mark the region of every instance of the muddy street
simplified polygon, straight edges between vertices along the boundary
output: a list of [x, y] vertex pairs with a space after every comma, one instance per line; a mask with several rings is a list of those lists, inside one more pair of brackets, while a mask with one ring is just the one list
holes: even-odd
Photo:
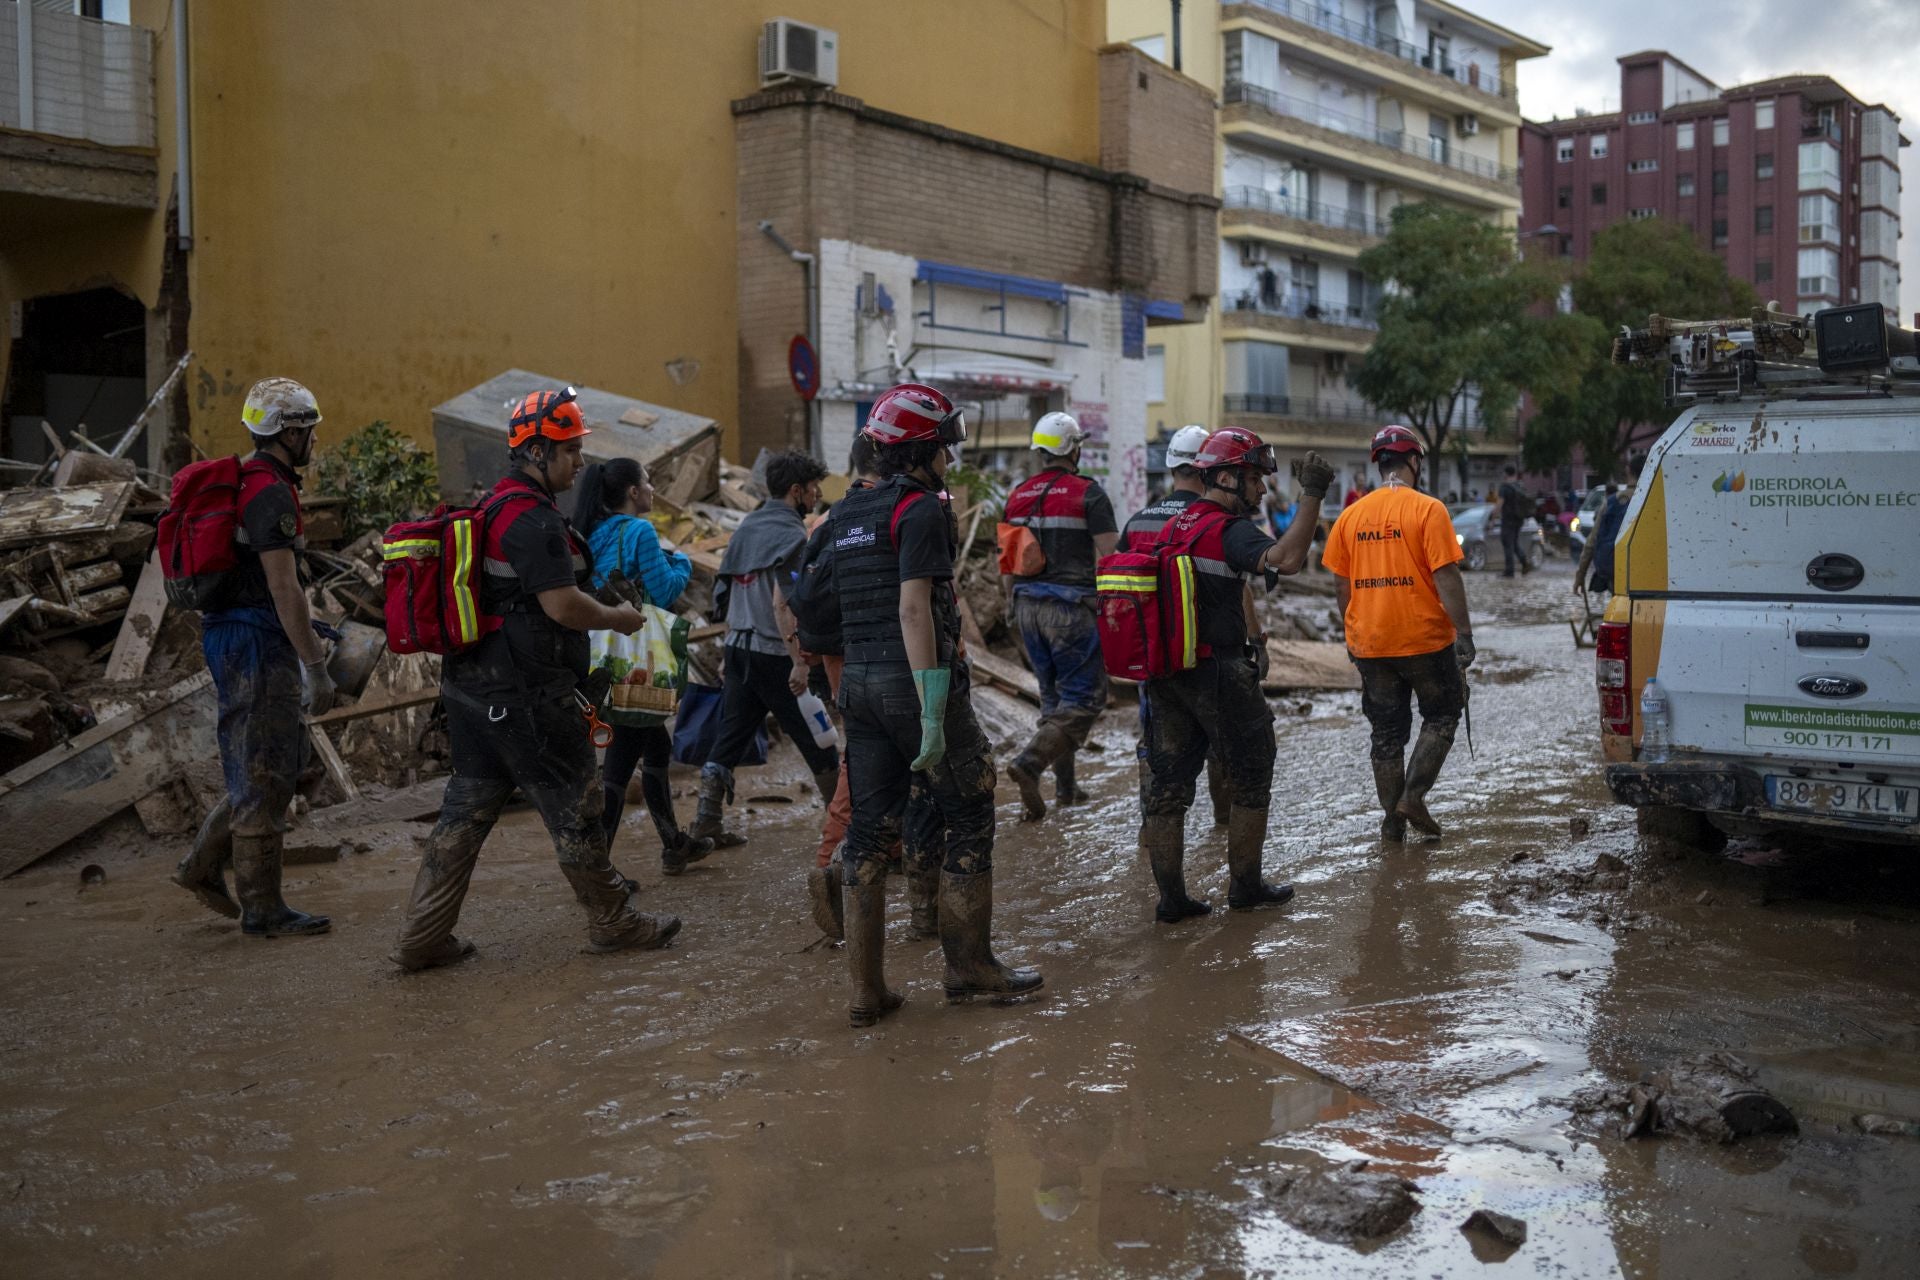
[[[1561, 560], [1528, 579], [1469, 574], [1477, 637], [1470, 759], [1463, 733], [1430, 804], [1449, 834], [1437, 843], [1381, 846], [1355, 693], [1276, 699], [1280, 747], [1266, 868], [1299, 886], [1290, 906], [1156, 927], [1148, 873], [1137, 855], [1132, 705], [1109, 711], [1079, 769], [1094, 802], [1021, 827], [1013, 788], [1000, 784], [995, 935], [1004, 958], [1044, 969], [1045, 994], [1021, 1006], [944, 1003], [938, 943], [909, 942], [898, 887], [890, 891], [888, 968], [909, 1003], [871, 1032], [846, 1029], [845, 960], [809, 924], [802, 888], [821, 816], [796, 763], [740, 774], [749, 844], [663, 880], [644, 813], [630, 809], [614, 861], [642, 883], [645, 907], [687, 922], [665, 953], [586, 955], [578, 914], [535, 815], [515, 810], [486, 848], [459, 929], [481, 952], [454, 969], [401, 977], [385, 962], [416, 862], [415, 826], [396, 824], [336, 864], [289, 869], [288, 897], [335, 920], [322, 939], [246, 939], [167, 882], [168, 851], [95, 842], [0, 883], [0, 1245], [7, 1275], [229, 1275], [269, 1266], [292, 1275], [1024, 1276], [1465, 1275], [1497, 1262], [1510, 1274], [1677, 1277], [1904, 1274], [1920, 1238], [1920, 1140], [1859, 1130], [1857, 1114], [1920, 1121], [1920, 870], [1875, 850], [1736, 842], [1723, 857], [1637, 850], [1630, 812], [1610, 805], [1598, 773], [1591, 651], [1574, 650], [1566, 623], [1570, 568]], [[1735, 1053], [1796, 1116], [1800, 1132], [1717, 1145], [1672, 1135], [1623, 1139], [1618, 1114], [1575, 1115], [1574, 1094], [1711, 1050]], [[1327, 1239], [1296, 1226], [1289, 1180], [1354, 1162], [1414, 1184], [1412, 1217], [1368, 1242]], [[1224, 906], [1224, 833], [1212, 830], [1204, 792], [1189, 822], [1189, 884]], [[1460, 1227], [1479, 1208], [1524, 1221], [1524, 1243]]]

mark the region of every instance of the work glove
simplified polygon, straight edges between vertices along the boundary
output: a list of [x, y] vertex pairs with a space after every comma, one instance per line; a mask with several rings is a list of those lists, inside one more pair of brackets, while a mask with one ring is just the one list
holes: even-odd
[[1302, 496], [1323, 500], [1334, 477], [1334, 469], [1316, 452], [1309, 450], [1303, 460], [1295, 460], [1291, 466], [1292, 474]]
[[1471, 634], [1463, 633], [1457, 636], [1454, 646], [1454, 650], [1459, 667], [1463, 671], [1469, 668], [1473, 663], [1476, 657], [1476, 650]]
[[951, 684], [951, 671], [943, 667], [931, 669], [917, 669], [912, 672], [915, 689], [921, 705], [921, 740], [919, 753], [912, 762], [911, 768], [916, 771], [931, 769], [941, 762], [945, 754], [944, 717]]
[[320, 716], [333, 707], [336, 698], [336, 688], [327, 668], [326, 658], [303, 664], [304, 701], [309, 716]]

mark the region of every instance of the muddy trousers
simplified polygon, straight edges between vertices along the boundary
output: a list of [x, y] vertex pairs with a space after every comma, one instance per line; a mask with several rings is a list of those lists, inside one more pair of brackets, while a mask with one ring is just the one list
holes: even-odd
[[636, 726], [616, 725], [603, 759], [604, 804], [601, 819], [609, 848], [616, 837], [626, 801], [627, 788], [637, 767], [640, 773], [642, 798], [663, 846], [671, 846], [679, 832], [669, 784], [672, 733], [663, 725]]
[[798, 706], [797, 697], [788, 689], [787, 680], [791, 664], [786, 654], [762, 654], [742, 645], [730, 645], [725, 648], [721, 728], [706, 766], [718, 766], [728, 774], [742, 762], [766, 717], [771, 714], [801, 752], [811, 773], [817, 776], [838, 767], [838, 748], [818, 746], [813, 739], [813, 728]]
[[309, 748], [302, 717], [302, 684], [300, 659], [276, 620], [270, 626], [240, 619], [272, 611], [248, 609], [208, 615], [203, 624], [203, 651], [216, 688], [218, 708], [217, 738], [225, 785], [231, 808], [230, 828], [234, 836], [259, 837], [285, 831], [285, 816]]
[[[816, 858], [816, 866], [823, 868], [829, 865], [835, 850], [846, 837], [852, 816], [849, 751], [841, 754], [837, 783], [829, 803]], [[910, 836], [916, 825], [923, 830], [932, 825], [937, 836], [937, 811], [930, 811], [930, 800], [921, 779], [916, 775], [904, 828]], [[844, 661], [840, 655], [825, 655], [822, 660], [834, 703], [838, 707]], [[895, 845], [889, 852], [888, 859], [896, 861], [901, 857], [901, 846]], [[938, 858], [933, 863], [937, 878]], [[916, 824], [915, 813], [923, 814]]]
[[638, 919], [629, 902], [625, 882], [611, 867], [602, 821], [603, 805], [599, 774], [585, 723], [571, 698], [513, 707], [485, 705], [447, 687], [445, 695], [453, 775], [448, 784], [439, 821], [425, 849], [395, 951], [396, 958], [425, 958], [444, 948], [458, 917], [479, 852], [516, 786], [540, 814], [553, 838], [558, 864], [587, 913], [589, 942], [597, 946], [611, 945], [634, 932]]
[[[1217, 741], [1209, 744], [1205, 766], [1207, 785], [1214, 827], [1228, 826], [1231, 801], [1224, 759]], [[1149, 758], [1148, 739], [1149, 701], [1143, 694], [1138, 700], [1139, 734], [1136, 751], [1139, 783], [1139, 801], [1144, 814], [1152, 776]]]
[[[1437, 835], [1440, 829], [1425, 809], [1424, 798], [1436, 780], [1451, 747], [1465, 704], [1465, 680], [1452, 646], [1426, 654], [1404, 657], [1354, 659], [1362, 682], [1362, 709], [1371, 726], [1371, 756], [1377, 792], [1384, 816], [1382, 837], [1399, 840], [1401, 827], [1408, 822], [1426, 834]], [[1417, 698], [1422, 720], [1421, 732], [1410, 758], [1402, 758], [1411, 733], [1411, 703]]]
[[1041, 695], [1040, 727], [1022, 754], [1038, 772], [1063, 755], [1082, 748], [1108, 700], [1108, 680], [1101, 653], [1091, 594], [1085, 602], [1072, 602], [1015, 590], [1012, 615]]

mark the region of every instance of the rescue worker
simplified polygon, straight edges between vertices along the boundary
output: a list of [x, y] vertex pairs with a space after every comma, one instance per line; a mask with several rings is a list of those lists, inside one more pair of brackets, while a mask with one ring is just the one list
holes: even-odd
[[847, 732], [853, 814], [845, 850], [845, 928], [851, 983], [849, 1022], [856, 1027], [869, 1025], [901, 1005], [902, 997], [885, 986], [883, 956], [885, 855], [900, 833], [914, 776], [920, 773], [945, 838], [937, 908], [948, 1000], [1024, 995], [1043, 985], [1039, 971], [1002, 965], [991, 949], [994, 766], [991, 749], [969, 702], [969, 668], [960, 653], [958, 608], [953, 583], [959, 535], [950, 508], [939, 497], [951, 447], [966, 439], [963, 416], [944, 395], [930, 387], [908, 382], [878, 396], [862, 430], [878, 447], [876, 468], [884, 483], [846, 495], [832, 513], [834, 571], [841, 607], [845, 663], [840, 694]]
[[[321, 415], [312, 392], [294, 380], [275, 377], [254, 383], [240, 415], [255, 448], [242, 467], [238, 504], [237, 559], [225, 590], [225, 606], [202, 614], [203, 652], [218, 698], [218, 741], [227, 799], [209, 815], [199, 838], [172, 878], [213, 910], [240, 918], [243, 934], [268, 937], [312, 935], [329, 931], [330, 919], [289, 908], [281, 896], [285, 816], [308, 750], [301, 714], [322, 715], [336, 696], [293, 553], [304, 546], [299, 472], [310, 460]], [[238, 903], [227, 893], [221, 868], [230, 851]]]
[[1003, 589], [1011, 588], [1011, 614], [1038, 683], [1042, 714], [1034, 736], [1008, 767], [1008, 775], [1018, 788], [1023, 801], [1022, 821], [1039, 821], [1047, 813], [1039, 781], [1050, 766], [1068, 760], [1064, 779], [1057, 777], [1056, 796], [1071, 804], [1077, 790], [1070, 761], [1107, 705], [1107, 684], [1095, 616], [1096, 560], [1113, 552], [1119, 537], [1111, 501], [1097, 481], [1078, 473], [1084, 435], [1073, 415], [1053, 411], [1041, 417], [1031, 432], [1030, 447], [1042, 468], [1011, 490], [1005, 504], [1005, 523], [1030, 529], [1044, 556], [1044, 566], [1032, 576], [1001, 575]]
[[[1460, 563], [1463, 554], [1444, 503], [1418, 490], [1425, 450], [1409, 428], [1392, 424], [1374, 435], [1370, 453], [1383, 483], [1337, 519], [1323, 551], [1323, 565], [1334, 574], [1349, 650], [1362, 680], [1362, 707], [1371, 727], [1371, 758], [1377, 794], [1382, 810], [1381, 839], [1403, 841], [1407, 826], [1432, 837], [1442, 832], [1424, 804], [1450, 749], [1466, 701], [1464, 673], [1475, 655]], [[1417, 696], [1423, 726], [1409, 758], [1402, 761], [1411, 730], [1411, 700]]]
[[1264, 476], [1278, 472], [1273, 449], [1249, 430], [1228, 426], [1212, 433], [1193, 462], [1204, 477], [1205, 491], [1165, 525], [1154, 545], [1193, 558], [1198, 659], [1195, 667], [1146, 681], [1150, 781], [1140, 837], [1160, 895], [1155, 917], [1166, 924], [1209, 913], [1210, 905], [1187, 894], [1184, 878], [1184, 820], [1210, 745], [1219, 743], [1231, 800], [1228, 821], [1229, 907], [1243, 909], [1287, 902], [1295, 894], [1291, 884], [1270, 884], [1261, 875], [1276, 746], [1272, 715], [1260, 687], [1246, 585], [1252, 574], [1270, 571], [1291, 576], [1305, 565], [1321, 505], [1334, 470], [1311, 450], [1296, 468], [1302, 512], [1285, 537], [1275, 542], [1256, 521]]
[[588, 948], [600, 952], [663, 947], [681, 927], [678, 917], [653, 917], [634, 909], [631, 884], [615, 871], [609, 859], [601, 780], [579, 684], [588, 677], [589, 630], [604, 629], [631, 635], [644, 624], [632, 604], [604, 605], [588, 592], [593, 566], [587, 543], [561, 514], [555, 496], [570, 489], [582, 466], [582, 439], [589, 433], [574, 388], [530, 392], [512, 408], [508, 426], [509, 470], [483, 503], [481, 615], [500, 623], [474, 646], [445, 658], [442, 683], [452, 767], [438, 824], [428, 840], [391, 960], [403, 970], [416, 971], [465, 960], [476, 947], [452, 934], [480, 849], [516, 787], [540, 814], [553, 839], [560, 869], [587, 913]]
[[[1169, 494], [1137, 512], [1124, 524], [1118, 543], [1118, 551], [1141, 551], [1154, 545], [1166, 523], [1203, 495], [1206, 488], [1205, 476], [1194, 463], [1210, 432], [1204, 425], [1188, 424], [1172, 435], [1164, 457], [1173, 481]], [[1231, 801], [1217, 742], [1210, 746], [1206, 762], [1207, 782], [1215, 829], [1227, 827]], [[1140, 735], [1137, 748], [1141, 802], [1144, 810], [1150, 778], [1146, 698], [1139, 698]], [[1246, 587], [1247, 616], [1252, 619], [1251, 587]], [[1264, 635], [1259, 635], [1260, 654], [1265, 657]]]
[[724, 805], [733, 800], [734, 769], [746, 755], [768, 714], [772, 714], [802, 753], [824, 803], [833, 794], [838, 780], [839, 755], [837, 747], [816, 745], [811, 727], [796, 698], [807, 689], [811, 666], [799, 644], [782, 589], [793, 582], [808, 539], [804, 518], [819, 502], [826, 468], [816, 459], [800, 451], [784, 451], [772, 456], [764, 469], [770, 497], [748, 516], [732, 536], [719, 569], [729, 630], [725, 641], [721, 725], [713, 749], [701, 772], [696, 818], [688, 834], [723, 848], [744, 843], [744, 837], [723, 828]]

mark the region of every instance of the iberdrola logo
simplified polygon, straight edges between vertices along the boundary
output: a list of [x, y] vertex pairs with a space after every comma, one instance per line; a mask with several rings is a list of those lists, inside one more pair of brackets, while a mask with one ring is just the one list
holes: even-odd
[[1712, 482], [1711, 489], [1717, 493], [1735, 493], [1743, 491], [1746, 486], [1746, 477], [1743, 471], [1730, 475], [1723, 471]]

